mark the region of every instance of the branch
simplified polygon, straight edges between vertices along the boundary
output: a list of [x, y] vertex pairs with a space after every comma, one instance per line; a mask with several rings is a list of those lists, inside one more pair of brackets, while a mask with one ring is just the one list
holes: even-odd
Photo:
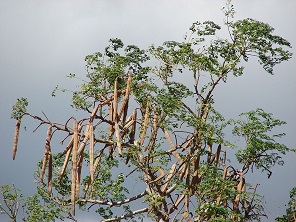
[[70, 132], [66, 127], [67, 126], [59, 123], [55, 123], [48, 121], [45, 120], [38, 116], [35, 116], [29, 113], [26, 113], [26, 115], [28, 115], [34, 119], [36, 119], [40, 121], [41, 122], [36, 128], [33, 132], [35, 132], [41, 125], [45, 124], [52, 125], [52, 127], [57, 129], [58, 130]]
[[67, 218], [75, 222], [78, 222], [69, 211], [68, 214]]
[[196, 74], [196, 69], [193, 71], [194, 85], [196, 95], [197, 95], [201, 102], [204, 100], [203, 96], [199, 93], [198, 89], [198, 85], [200, 77], [200, 68], [198, 68], [198, 76], [196, 76], [197, 72]]
[[140, 198], [146, 195], [148, 193], [145, 191], [135, 196], [128, 199], [126, 199], [122, 201], [113, 202], [112, 200], [110, 201], [105, 201], [89, 199], [81, 199], [78, 201], [82, 202], [87, 203], [92, 203], [104, 205], [107, 205], [111, 207], [114, 206], [119, 206], [123, 204], [125, 204]]
[[204, 100], [204, 104], [208, 103], [208, 101], [210, 98], [212, 94], [212, 93], [216, 86], [227, 72], [223, 73], [221, 73], [216, 81], [213, 83], [211, 88], [208, 92]]
[[107, 222], [116, 221], [120, 221], [122, 219], [129, 218], [127, 217], [132, 217], [137, 214], [143, 213], [148, 211], [148, 208], [142, 208], [144, 209], [137, 210], [128, 214], [123, 215], [119, 217], [112, 218], [104, 220], [101, 221], [103, 222]]
[[198, 117], [196, 115], [189, 106], [187, 106], [182, 100], [181, 102], [182, 104], [193, 116]]

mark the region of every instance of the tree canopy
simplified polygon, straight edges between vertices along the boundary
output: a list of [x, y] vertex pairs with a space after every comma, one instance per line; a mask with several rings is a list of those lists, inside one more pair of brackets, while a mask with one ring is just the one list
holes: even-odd
[[[244, 64], [251, 59], [257, 59], [267, 73], [272, 74], [275, 65], [290, 59], [292, 55], [289, 51], [290, 43], [282, 37], [273, 34], [274, 29], [270, 25], [250, 18], [234, 21], [234, 8], [229, 1], [224, 9], [225, 19], [223, 27], [211, 21], [193, 23], [182, 42], [168, 41], [159, 46], [152, 45], [146, 51], [134, 45], [126, 45], [118, 38], [111, 39], [104, 51], [85, 56], [87, 74], [78, 91], [74, 91], [71, 104], [74, 109], [81, 110], [84, 114], [83, 118], [71, 117], [63, 123], [54, 122], [45, 115], [41, 116], [34, 115], [27, 111], [28, 102], [26, 98], [20, 98], [13, 107], [12, 118], [16, 119], [16, 123], [13, 150], [13, 160], [16, 157], [20, 127], [23, 118], [30, 117], [39, 122], [36, 130], [42, 125], [48, 125], [43, 159], [37, 164], [38, 168], [36, 172], [37, 194], [24, 200], [14, 187], [2, 187], [2, 196], [11, 198], [12, 202], [5, 202], [8, 209], [6, 212], [12, 220], [16, 218], [16, 200], [23, 201], [25, 212], [24, 221], [53, 221], [57, 219], [71, 218], [75, 222], [75, 213], [78, 209], [97, 212], [99, 220], [108, 221], [117, 221], [122, 219], [137, 221], [147, 217], [157, 221], [260, 221], [265, 214], [260, 195], [256, 191], [257, 185], [248, 183], [245, 177], [256, 169], [266, 173], [269, 178], [272, 174], [272, 166], [283, 164], [282, 156], [292, 150], [277, 141], [285, 133], [273, 133], [273, 128], [286, 124], [261, 108], [241, 113], [238, 120], [234, 119], [226, 120], [215, 108], [215, 93], [220, 84], [226, 84], [230, 76], [241, 77], [244, 73]], [[55, 151], [54, 146], [56, 134], [63, 135], [64, 150]], [[225, 29], [228, 33], [228, 37], [219, 37], [219, 32]], [[57, 87], [51, 95], [56, 96], [57, 91], [68, 91]], [[185, 83], [179, 80], [184, 76], [191, 81]], [[232, 162], [228, 161], [229, 153], [234, 154]], [[79, 78], [74, 74], [70, 74], [69, 78]], [[243, 143], [235, 143], [239, 138]]]

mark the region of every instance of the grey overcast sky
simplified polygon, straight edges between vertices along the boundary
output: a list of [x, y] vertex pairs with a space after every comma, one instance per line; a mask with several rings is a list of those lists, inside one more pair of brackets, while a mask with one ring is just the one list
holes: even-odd
[[[13, 134], [15, 122], [10, 119], [11, 107], [19, 97], [27, 97], [30, 103], [28, 108], [31, 113], [41, 115], [41, 111], [45, 111], [49, 118], [56, 121], [65, 121], [68, 115], [75, 115], [74, 111], [70, 109], [70, 95], [59, 93], [57, 98], [51, 98], [51, 92], [58, 83], [61, 87], [70, 88], [77, 84], [64, 77], [70, 73], [75, 73], [81, 77], [85, 74], [84, 63], [84, 57], [94, 52], [103, 50], [110, 38], [119, 37], [127, 44], [133, 44], [146, 48], [152, 44], [158, 45], [167, 40], [182, 40], [183, 36], [193, 22], [198, 21], [212, 20], [222, 25], [223, 21], [223, 14], [220, 9], [225, 5], [225, 0], [152, 0], [148, 1], [124, 0], [68, 0], [60, 1], [54, 0], [48, 1], [26, 0], [0, 0], [0, 7], [0, 184], [14, 184], [18, 187], [27, 195], [31, 195], [34, 191], [33, 174], [37, 161], [43, 156], [43, 152], [46, 129], [42, 128], [36, 133], [31, 134], [37, 123], [33, 121], [25, 121], [28, 130], [20, 133], [19, 150], [15, 161], [12, 161], [12, 150]], [[231, 78], [226, 85], [221, 85], [216, 95], [217, 107], [227, 118], [236, 117], [239, 113], [260, 107], [288, 123], [281, 129], [288, 134], [284, 141], [287, 146], [295, 149], [296, 135], [296, 117], [295, 86], [296, 54], [291, 60], [276, 67], [274, 76], [267, 74], [256, 62], [251, 62], [246, 66], [245, 75], [239, 78]], [[295, 55], [296, 39], [296, 0], [233, 0], [234, 5], [237, 12], [236, 19], [251, 18], [268, 23], [275, 28], [275, 34], [282, 36], [292, 43], [292, 50]], [[296, 178], [295, 171], [296, 167], [295, 154], [288, 154], [285, 158], [285, 166], [275, 168], [271, 179], [267, 180], [265, 175], [258, 173], [254, 174], [254, 180], [261, 184], [259, 190], [265, 197], [268, 218], [263, 221], [274, 221], [275, 216], [285, 213], [285, 204], [288, 200], [289, 190], [296, 185]], [[93, 216], [85, 216], [78, 221], [95, 221]], [[5, 221], [4, 217], [0, 216], [0, 221]]]

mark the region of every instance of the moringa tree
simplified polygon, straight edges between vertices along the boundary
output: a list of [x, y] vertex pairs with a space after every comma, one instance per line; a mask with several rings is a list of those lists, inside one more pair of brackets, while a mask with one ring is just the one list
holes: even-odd
[[[19, 99], [13, 108], [12, 117], [17, 120], [13, 151], [13, 160], [16, 155], [18, 137], [22, 118], [31, 117], [39, 122], [39, 126], [48, 125], [43, 159], [39, 162], [36, 177], [38, 183], [36, 195], [25, 201], [26, 221], [42, 220], [53, 221], [57, 218], [70, 218], [75, 221], [75, 211], [79, 208], [83, 210], [93, 210], [100, 215], [98, 220], [109, 221], [128, 220], [137, 221], [148, 216], [157, 221], [259, 221], [265, 213], [255, 187], [247, 183], [245, 176], [256, 169], [266, 172], [269, 178], [272, 173], [271, 168], [277, 164], [283, 165], [282, 155], [291, 150], [284, 145], [276, 141], [285, 134], [272, 134], [272, 128], [286, 124], [261, 109], [242, 113], [239, 120], [226, 120], [215, 108], [215, 91], [220, 84], [226, 84], [230, 75], [238, 77], [244, 74], [244, 63], [253, 58], [257, 59], [266, 71], [271, 74], [275, 65], [291, 58], [291, 54], [286, 48], [291, 47], [289, 42], [281, 37], [273, 34], [274, 29], [267, 24], [251, 19], [233, 21], [234, 9], [229, 1], [224, 9], [225, 19], [223, 26], [228, 33], [228, 38], [218, 37], [221, 26], [211, 21], [193, 23], [183, 42], [168, 41], [159, 46], [152, 45], [147, 51], [132, 45], [125, 46], [120, 39], [111, 39], [105, 50], [85, 57], [87, 71], [86, 78], [82, 82], [78, 91], [73, 92], [72, 107], [84, 112], [85, 116], [79, 119], [72, 116], [63, 123], [57, 123], [44, 116], [32, 115], [26, 108], [29, 102], [24, 98]], [[52, 148], [58, 133], [63, 136], [64, 149], [57, 152]], [[244, 145], [229, 142], [231, 129], [233, 136], [244, 139]], [[228, 160], [227, 152], [235, 152], [236, 165], [232, 165]], [[43, 199], [49, 210], [44, 210], [39, 198]], [[192, 80], [186, 83], [178, 80], [185, 77]], [[70, 74], [69, 78], [76, 78], [75, 74]], [[59, 88], [53, 91], [53, 97]]]

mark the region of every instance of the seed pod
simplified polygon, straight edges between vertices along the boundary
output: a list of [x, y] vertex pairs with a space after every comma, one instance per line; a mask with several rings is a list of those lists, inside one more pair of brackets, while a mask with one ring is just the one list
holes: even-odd
[[148, 122], [150, 113], [150, 101], [147, 101], [146, 109], [145, 112], [144, 119], [142, 127], [141, 131], [142, 130], [140, 137], [139, 144], [141, 147], [143, 144], [145, 139], [148, 126]]
[[21, 123], [21, 119], [17, 119], [16, 123], [14, 136], [13, 149], [13, 160], [14, 160], [16, 155], [18, 143], [19, 135], [20, 127]]
[[114, 108], [113, 114], [113, 118], [114, 120], [117, 119], [118, 113], [117, 114], [118, 108], [118, 78], [116, 78], [114, 84], [114, 99], [113, 110]]
[[[67, 151], [66, 155], [61, 171], [60, 176], [58, 182], [59, 183], [60, 183], [64, 175], [67, 168], [68, 163], [70, 158], [70, 156], [72, 152], [73, 146], [73, 141], [72, 144]], [[73, 136], [72, 138], [74, 138]], [[74, 142], [74, 139], [73, 140]]]
[[49, 147], [48, 160], [49, 158], [48, 163], [49, 161], [48, 166], [48, 189], [49, 193], [52, 193], [52, 154], [50, 149]]
[[91, 180], [93, 183], [94, 177], [94, 136], [93, 127], [92, 123], [89, 123], [89, 133], [90, 143], [89, 150], [90, 166], [90, 174]]
[[168, 129], [163, 128], [162, 130], [163, 130], [166, 140], [167, 140], [171, 150], [172, 150], [172, 153], [178, 161], [180, 163], [184, 162], [183, 161], [182, 159], [176, 150], [176, 148], [172, 141], [170, 136], [167, 130]]
[[118, 117], [121, 117], [122, 113], [124, 113], [123, 122], [125, 122], [125, 121], [127, 110], [129, 99], [130, 92], [131, 90], [131, 86], [132, 78], [133, 77], [129, 76], [127, 81], [127, 85], [125, 93], [125, 97], [122, 103], [118, 113]]
[[72, 176], [71, 193], [71, 200], [72, 210], [72, 214], [75, 215], [75, 211], [76, 191], [76, 176], [77, 176], [76, 172], [77, 164], [77, 158], [78, 140], [78, 124], [75, 118], [74, 121], [74, 136], [73, 134], [74, 140], [73, 144], [72, 159]]
[[47, 131], [46, 141], [45, 146], [43, 162], [41, 171], [40, 180], [43, 182], [44, 177], [46, 168], [50, 153], [50, 143], [52, 131], [52, 126], [49, 126], [49, 127]]

